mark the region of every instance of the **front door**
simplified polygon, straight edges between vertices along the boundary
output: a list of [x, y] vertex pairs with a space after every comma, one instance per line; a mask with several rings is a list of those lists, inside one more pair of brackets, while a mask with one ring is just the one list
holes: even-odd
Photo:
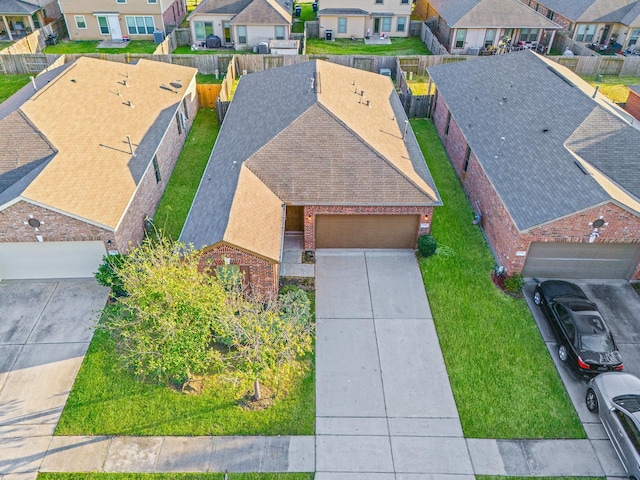
[[380, 32], [380, 18], [374, 18], [374, 34], [379, 34]]
[[286, 210], [285, 231], [293, 231], [300, 232], [304, 231], [304, 206], [293, 206], [287, 205]]
[[112, 40], [117, 41], [122, 41], [122, 33], [120, 27], [119, 21], [117, 15], [109, 15], [107, 17], [111, 34]]
[[223, 24], [224, 29], [224, 33], [225, 43], [230, 43], [231, 41], [230, 25], [229, 22], [224, 22], [224, 26]]

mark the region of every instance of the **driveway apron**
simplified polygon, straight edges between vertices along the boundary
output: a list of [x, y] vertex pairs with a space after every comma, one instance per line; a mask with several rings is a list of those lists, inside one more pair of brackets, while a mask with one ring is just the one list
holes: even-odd
[[448, 477], [464, 480], [474, 478], [471, 460], [464, 437], [419, 269], [412, 250], [319, 250], [316, 255], [317, 327], [316, 360], [316, 480], [347, 479], [371, 479], [375, 480]]
[[99, 311], [107, 301], [108, 289], [100, 286], [92, 279], [59, 281], [16, 281], [0, 283], [0, 475], [4, 478], [35, 478], [52, 439], [52, 435], [91, 339]]

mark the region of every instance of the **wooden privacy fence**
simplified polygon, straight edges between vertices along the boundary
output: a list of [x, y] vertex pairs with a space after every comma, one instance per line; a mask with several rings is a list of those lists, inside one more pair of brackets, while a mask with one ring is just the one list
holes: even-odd
[[0, 51], [0, 55], [35, 54], [41, 53], [45, 46], [49, 35], [56, 35], [59, 39], [67, 35], [66, 26], [63, 20], [56, 20], [36, 30], [32, 33], [10, 45], [10, 46]]
[[216, 108], [216, 101], [218, 98], [222, 89], [222, 84], [197, 84], [197, 91], [199, 102], [200, 108]]
[[407, 115], [410, 118], [418, 117], [422, 118], [427, 117], [429, 108], [431, 95], [414, 95], [409, 92], [407, 93], [400, 93], [399, 96], [400, 100]]
[[165, 55], [169, 54], [178, 46], [176, 38], [176, 34], [173, 30], [171, 33], [167, 35], [165, 39], [157, 46], [155, 51], [154, 51], [153, 55]]

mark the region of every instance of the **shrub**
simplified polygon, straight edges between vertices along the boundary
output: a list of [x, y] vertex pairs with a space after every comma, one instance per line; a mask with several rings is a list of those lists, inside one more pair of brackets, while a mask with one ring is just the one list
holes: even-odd
[[422, 235], [418, 237], [418, 251], [422, 257], [426, 258], [436, 253], [437, 247], [437, 242], [435, 238], [430, 235]]
[[99, 284], [111, 288], [114, 296], [122, 296], [125, 292], [123, 282], [117, 272], [118, 269], [124, 264], [125, 256], [121, 254], [114, 255], [106, 255], [103, 257], [103, 261], [94, 275]]
[[311, 302], [306, 292], [294, 285], [289, 285], [282, 288], [279, 297], [282, 315], [290, 318], [297, 319], [301, 322], [306, 324], [309, 320], [311, 316]]
[[522, 274], [514, 274], [509, 276], [504, 279], [504, 288], [508, 293], [516, 294], [520, 293], [524, 285], [524, 280]]

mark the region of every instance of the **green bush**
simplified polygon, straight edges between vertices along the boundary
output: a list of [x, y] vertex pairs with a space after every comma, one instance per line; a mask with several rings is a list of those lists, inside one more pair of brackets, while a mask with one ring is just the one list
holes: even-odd
[[95, 277], [99, 284], [111, 288], [113, 296], [122, 296], [125, 292], [122, 280], [116, 272], [117, 269], [122, 266], [125, 260], [125, 256], [121, 254], [117, 254], [115, 255], [105, 255], [103, 258], [103, 263], [99, 266], [98, 270], [95, 274]]
[[305, 291], [294, 285], [287, 285], [281, 289], [279, 296], [280, 304], [281, 302], [281, 311], [284, 316], [292, 318], [298, 318], [299, 321], [306, 324], [311, 319], [311, 303], [309, 297]]
[[504, 283], [504, 287], [507, 292], [511, 293], [516, 294], [521, 292], [524, 285], [524, 280], [522, 274], [514, 274], [505, 278]]
[[436, 253], [437, 247], [437, 242], [435, 238], [430, 235], [425, 235], [418, 236], [418, 251], [422, 257], [426, 258]]

